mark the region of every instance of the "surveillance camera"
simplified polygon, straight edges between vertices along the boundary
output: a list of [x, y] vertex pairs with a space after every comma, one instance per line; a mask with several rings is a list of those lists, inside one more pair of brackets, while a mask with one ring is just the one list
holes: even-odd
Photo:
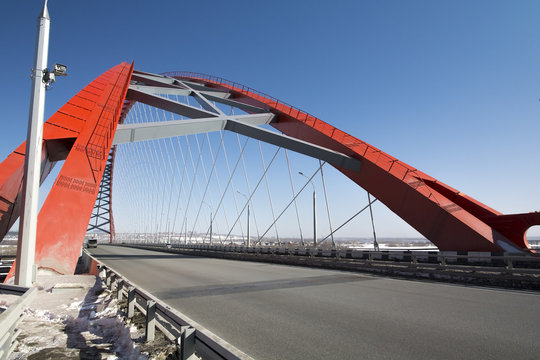
[[53, 73], [57, 76], [67, 76], [67, 66], [62, 64], [54, 64]]

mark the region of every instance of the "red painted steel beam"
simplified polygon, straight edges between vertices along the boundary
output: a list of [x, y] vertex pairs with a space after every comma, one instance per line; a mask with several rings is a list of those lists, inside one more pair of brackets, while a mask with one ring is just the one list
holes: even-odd
[[340, 152], [360, 160], [362, 164], [360, 171], [353, 171], [342, 168], [337, 168], [356, 183], [368, 191], [395, 213], [437, 246], [442, 251], [487, 251], [498, 252], [505, 251], [533, 253], [526, 239], [526, 232], [531, 226], [540, 225], [540, 213], [505, 215], [454, 189], [405, 163], [309, 114], [269, 96], [239, 84], [217, 77], [195, 73], [172, 73], [168, 75], [201, 83], [213, 88], [228, 90], [235, 96], [234, 100], [265, 108], [277, 115], [277, 121], [270, 124], [287, 135]]
[[112, 142], [124, 102], [133, 68], [130, 64], [123, 63], [106, 72], [81, 91], [86, 99], [92, 99], [93, 103], [90, 113], [85, 110], [73, 109], [73, 112], [86, 120], [85, 126], [81, 131], [40, 212], [38, 219], [38, 234], [36, 246], [36, 263], [41, 267], [50, 268], [60, 273], [67, 274], [73, 273], [84, 238]]
[[[20, 209], [20, 193], [22, 189], [22, 180], [24, 169], [24, 161], [26, 146], [24, 141], [20, 146], [5, 159], [0, 165], [0, 239], [2, 239], [19, 217]], [[47, 122], [43, 128], [43, 142], [41, 166], [41, 183], [45, 180], [57, 161], [64, 160], [75, 140], [77, 132], [66, 129], [60, 128], [51, 123]]]
[[[104, 170], [116, 127], [121, 116], [129, 83], [133, 69], [133, 64], [122, 63], [109, 70], [94, 80], [70, 100], [44, 124], [44, 149], [42, 163], [42, 180], [49, 174], [51, 165], [60, 160], [66, 160], [40, 211], [38, 218], [35, 262], [41, 268], [47, 268], [62, 274], [72, 274], [75, 268]], [[0, 238], [2, 238], [19, 216], [20, 208], [19, 204], [24, 158], [24, 143], [0, 164]]]

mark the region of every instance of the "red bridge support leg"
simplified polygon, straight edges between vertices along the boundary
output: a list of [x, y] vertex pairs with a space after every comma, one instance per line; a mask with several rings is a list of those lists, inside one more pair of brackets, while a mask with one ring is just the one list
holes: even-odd
[[[44, 124], [44, 153], [42, 163], [42, 180], [47, 176], [56, 161], [66, 160], [38, 216], [35, 263], [41, 268], [47, 268], [62, 274], [73, 274], [95, 201], [114, 135], [121, 113], [133, 69], [133, 64], [122, 63], [105, 72], [82, 90], [69, 101]], [[0, 236], [4, 235], [19, 216], [20, 208], [19, 204], [24, 156], [24, 143], [4, 161], [0, 165]], [[12, 276], [13, 266], [8, 278]]]

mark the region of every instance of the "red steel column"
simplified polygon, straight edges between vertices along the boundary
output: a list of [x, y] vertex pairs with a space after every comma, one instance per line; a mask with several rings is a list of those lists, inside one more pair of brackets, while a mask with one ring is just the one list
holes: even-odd
[[[77, 94], [50, 118], [44, 125], [42, 168], [42, 182], [56, 161], [66, 160], [38, 216], [35, 263], [41, 268], [48, 268], [62, 274], [73, 274], [97, 194], [118, 121], [121, 115], [127, 90], [133, 69], [133, 64], [122, 63], [105, 72]], [[2, 238], [19, 216], [20, 186], [24, 161], [24, 143], [0, 164], [0, 235]]]
[[102, 75], [82, 91], [84, 97], [92, 97], [94, 105], [90, 113], [85, 114], [86, 124], [79, 135], [40, 212], [38, 220], [38, 241], [36, 247], [36, 262], [40, 267], [52, 269], [60, 273], [67, 274], [73, 273], [98, 191], [100, 183], [129, 84], [133, 66], [125, 63], [113, 68]]

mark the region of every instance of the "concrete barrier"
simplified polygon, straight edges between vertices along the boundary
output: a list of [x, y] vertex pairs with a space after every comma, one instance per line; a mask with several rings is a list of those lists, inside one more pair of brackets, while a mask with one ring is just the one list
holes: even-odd
[[30, 288], [1, 284], [0, 285], [0, 294], [7, 294], [20, 296], [17, 300], [10, 305], [7, 309], [0, 314], [0, 359], [2, 360], [7, 359], [17, 344], [16, 338], [19, 333], [17, 327], [22, 318], [22, 314], [24, 309], [32, 300], [37, 295], [37, 288]]

